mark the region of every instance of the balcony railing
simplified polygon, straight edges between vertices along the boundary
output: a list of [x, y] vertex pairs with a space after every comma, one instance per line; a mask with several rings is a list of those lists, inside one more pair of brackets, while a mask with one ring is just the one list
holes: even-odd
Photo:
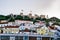
[[5, 40], [3, 39], [10, 40], [21, 40], [19, 39], [24, 40], [34, 40], [32, 39], [37, 40], [59, 40], [60, 38], [60, 37], [56, 36], [49, 36], [36, 34], [23, 34], [25, 33], [21, 34], [20, 33], [18, 34], [0, 34], [0, 40]]

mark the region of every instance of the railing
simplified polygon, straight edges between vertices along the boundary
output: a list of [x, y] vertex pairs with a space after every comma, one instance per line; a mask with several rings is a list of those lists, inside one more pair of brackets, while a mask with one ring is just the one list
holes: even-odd
[[0, 34], [0, 40], [60, 40], [60, 37], [56, 36], [51, 36], [45, 35], [33, 34]]

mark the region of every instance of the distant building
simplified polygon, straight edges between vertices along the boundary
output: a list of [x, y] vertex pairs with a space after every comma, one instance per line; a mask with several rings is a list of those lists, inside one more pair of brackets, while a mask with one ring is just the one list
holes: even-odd
[[46, 18], [45, 15], [40, 15], [41, 18]]
[[19, 26], [5, 26], [3, 29], [3, 33], [19, 33]]

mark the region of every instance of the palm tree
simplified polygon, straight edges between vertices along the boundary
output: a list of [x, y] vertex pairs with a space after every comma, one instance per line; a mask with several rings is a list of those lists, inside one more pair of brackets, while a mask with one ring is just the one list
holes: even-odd
[[6, 21], [10, 22], [14, 22], [15, 20], [14, 16], [15, 15], [11, 14], [7, 16], [8, 20]]

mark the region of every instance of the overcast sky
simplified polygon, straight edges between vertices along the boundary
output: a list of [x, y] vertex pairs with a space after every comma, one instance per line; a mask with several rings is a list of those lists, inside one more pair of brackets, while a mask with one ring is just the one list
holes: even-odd
[[32, 14], [36, 14], [41, 15], [42, 14], [50, 16], [48, 17], [53, 17], [54, 16], [60, 18], [60, 0], [0, 0], [0, 14], [5, 15], [7, 15], [11, 13], [15, 14], [19, 14], [22, 8], [24, 11], [25, 16], [26, 15], [31, 11], [32, 11]]

